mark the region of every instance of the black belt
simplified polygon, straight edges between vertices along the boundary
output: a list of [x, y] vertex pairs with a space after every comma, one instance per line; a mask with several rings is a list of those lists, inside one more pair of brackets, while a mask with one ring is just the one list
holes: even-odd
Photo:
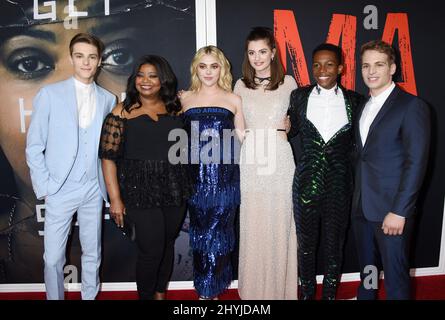
[[[281, 131], [286, 132], [286, 129], [276, 129], [277, 131]], [[248, 129], [246, 129], [245, 132], [250, 132], [250, 130]]]

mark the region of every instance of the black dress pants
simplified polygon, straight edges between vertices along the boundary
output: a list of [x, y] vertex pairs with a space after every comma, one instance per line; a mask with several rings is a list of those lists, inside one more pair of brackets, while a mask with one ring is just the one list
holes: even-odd
[[182, 224], [185, 213], [185, 205], [178, 207], [157, 207], [145, 209], [127, 209], [128, 217], [135, 223], [136, 235], [136, 241], [138, 248], [138, 255], [136, 267], [136, 280], [138, 293], [141, 300], [152, 300], [155, 292], [164, 292], [170, 279], [174, 258], [174, 245]]
[[301, 284], [300, 295], [300, 299], [315, 299], [316, 280], [317, 252], [320, 241], [321, 233], [324, 240], [322, 251], [324, 273], [322, 299], [331, 300], [335, 299], [337, 287], [340, 280], [341, 269], [343, 258], [343, 250], [350, 214], [350, 193], [348, 185], [339, 187], [338, 184], [327, 184], [323, 192], [310, 196], [304, 197], [294, 180], [293, 196], [294, 204], [294, 214], [296, 226], [298, 246], [298, 260], [299, 276]]
[[384, 272], [384, 282], [387, 300], [404, 300], [411, 299], [411, 289], [409, 267], [409, 252], [412, 236], [414, 224], [414, 217], [406, 218], [404, 229], [402, 235], [385, 235], [382, 229], [382, 222], [375, 222], [367, 220], [362, 211], [361, 205], [359, 205], [357, 210], [354, 211], [351, 218], [355, 239], [360, 269], [361, 283], [359, 287], [357, 296], [358, 300], [373, 300], [377, 298], [377, 288], [369, 285], [368, 279], [370, 275], [369, 267], [378, 268], [382, 263]]

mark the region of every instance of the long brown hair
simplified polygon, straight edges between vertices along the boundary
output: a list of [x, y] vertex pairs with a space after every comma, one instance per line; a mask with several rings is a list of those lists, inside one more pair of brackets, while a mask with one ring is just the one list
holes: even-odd
[[278, 48], [276, 44], [275, 38], [271, 29], [266, 27], [254, 27], [248, 35], [245, 41], [244, 60], [243, 59], [242, 70], [243, 78], [242, 80], [247, 88], [254, 89], [258, 87], [254, 80], [255, 74], [255, 70], [250, 64], [248, 56], [248, 48], [249, 42], [254, 41], [261, 40], [265, 40], [270, 49], [271, 50], [275, 49], [276, 50], [274, 58], [271, 62], [271, 79], [266, 89], [271, 90], [276, 90], [284, 81], [284, 75], [285, 77], [284, 69], [281, 62], [280, 55]]

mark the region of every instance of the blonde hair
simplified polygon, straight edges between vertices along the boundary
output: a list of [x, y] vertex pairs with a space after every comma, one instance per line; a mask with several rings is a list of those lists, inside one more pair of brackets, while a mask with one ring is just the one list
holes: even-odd
[[192, 61], [190, 69], [191, 77], [191, 82], [189, 90], [197, 92], [201, 87], [201, 82], [198, 76], [197, 71], [198, 65], [201, 59], [205, 55], [210, 55], [215, 57], [221, 69], [220, 75], [218, 81], [218, 86], [224, 90], [228, 92], [232, 92], [232, 80], [231, 67], [229, 62], [221, 50], [215, 46], [211, 45], [200, 48], [196, 53]]

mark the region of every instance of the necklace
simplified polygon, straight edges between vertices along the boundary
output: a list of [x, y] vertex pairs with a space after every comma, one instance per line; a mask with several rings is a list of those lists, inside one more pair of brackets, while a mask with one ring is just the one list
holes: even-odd
[[265, 78], [254, 76], [254, 79], [258, 80], [260, 84], [265, 81], [271, 81], [271, 77], [263, 77]]

